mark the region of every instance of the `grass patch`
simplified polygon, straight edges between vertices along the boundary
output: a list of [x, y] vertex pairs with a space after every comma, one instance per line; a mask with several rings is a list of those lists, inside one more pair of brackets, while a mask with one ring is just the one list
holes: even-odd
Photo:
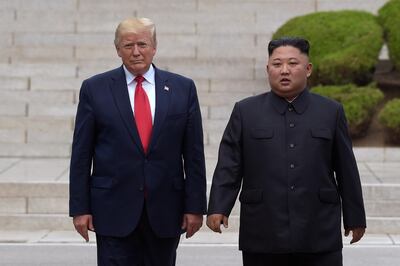
[[397, 70], [400, 70], [400, 0], [391, 0], [386, 3], [378, 12], [379, 16], [378, 17], [380, 23], [384, 29], [384, 33], [388, 48], [390, 58]]
[[342, 104], [348, 121], [350, 135], [355, 138], [365, 136], [375, 110], [377, 105], [384, 97], [383, 93], [373, 84], [363, 87], [358, 87], [353, 84], [349, 84], [345, 85], [319, 86], [315, 87], [310, 91], [335, 100]]
[[389, 142], [397, 144], [400, 144], [400, 100], [399, 98], [395, 98], [386, 103], [382, 110], [380, 111], [378, 119], [384, 127], [386, 132], [386, 137]]

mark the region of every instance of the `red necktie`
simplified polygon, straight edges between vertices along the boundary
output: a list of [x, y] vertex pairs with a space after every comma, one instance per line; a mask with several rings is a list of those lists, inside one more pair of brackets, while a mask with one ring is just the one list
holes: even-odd
[[134, 79], [137, 83], [135, 91], [134, 102], [134, 111], [136, 124], [139, 134], [144, 151], [147, 153], [150, 142], [151, 135], [152, 131], [152, 118], [150, 106], [149, 101], [147, 95], [142, 86], [142, 82], [144, 81], [144, 76], [138, 76]]

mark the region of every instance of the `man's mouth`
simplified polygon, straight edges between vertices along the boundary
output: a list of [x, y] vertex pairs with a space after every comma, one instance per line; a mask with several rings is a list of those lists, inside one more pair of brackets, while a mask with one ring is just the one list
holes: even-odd
[[288, 85], [290, 83], [290, 79], [284, 78], [280, 80], [280, 83], [283, 85]]

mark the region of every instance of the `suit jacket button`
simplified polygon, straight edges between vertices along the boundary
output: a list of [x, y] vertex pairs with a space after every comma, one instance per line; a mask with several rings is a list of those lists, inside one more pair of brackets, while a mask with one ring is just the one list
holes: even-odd
[[144, 187], [142, 186], [140, 186], [139, 189], [139, 191], [144, 191]]
[[293, 185], [289, 188], [292, 190], [296, 189], [295, 188], [295, 186]]
[[289, 126], [290, 128], [294, 128], [295, 126], [295, 124], [294, 123], [290, 123]]
[[295, 168], [295, 165], [294, 164], [290, 164], [290, 168], [293, 169]]
[[292, 143], [290, 144], [289, 145], [290, 148], [294, 148], [295, 146], [296, 145]]

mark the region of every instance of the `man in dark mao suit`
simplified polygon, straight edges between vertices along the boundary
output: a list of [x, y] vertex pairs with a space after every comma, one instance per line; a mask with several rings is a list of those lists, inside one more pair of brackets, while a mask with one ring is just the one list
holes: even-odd
[[306, 89], [307, 79], [311, 74], [312, 66], [308, 59], [309, 45], [308, 41], [300, 38], [282, 38], [270, 42], [268, 47], [269, 55], [267, 66], [267, 72], [272, 91], [256, 96], [248, 98], [236, 103], [220, 144], [219, 156], [213, 179], [209, 203], [207, 224], [214, 232], [221, 232], [220, 225], [228, 226], [228, 218], [238, 194], [241, 203], [240, 216], [239, 247], [242, 251], [244, 265], [299, 266], [342, 266], [341, 211], [346, 236], [352, 231], [352, 243], [359, 241], [365, 232], [366, 221], [359, 176], [343, 109], [339, 103], [311, 93]]
[[175, 265], [176, 250], [181, 233], [186, 231], [186, 237], [191, 237], [202, 225], [203, 215], [206, 211], [206, 186], [202, 123], [196, 89], [193, 81], [185, 77], [158, 69], [152, 63], [157, 43], [154, 23], [148, 18], [122, 20], [117, 29], [115, 36], [115, 46], [123, 65], [116, 69], [92, 77], [84, 81], [81, 88], [75, 127], [70, 170], [70, 215], [77, 231], [88, 241], [88, 230], [95, 231], [97, 242], [98, 265], [107, 265], [130, 266], [134, 265], [157, 266], [168, 266]]

